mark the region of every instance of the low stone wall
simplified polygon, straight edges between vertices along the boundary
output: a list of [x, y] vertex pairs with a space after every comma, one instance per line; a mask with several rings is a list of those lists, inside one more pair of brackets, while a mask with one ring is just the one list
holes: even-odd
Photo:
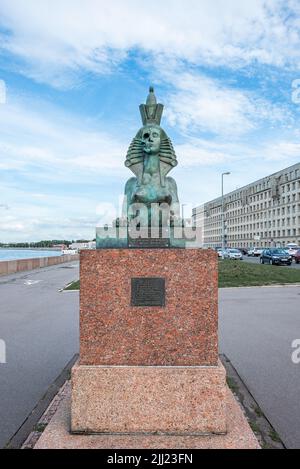
[[6, 275], [18, 272], [31, 270], [63, 263], [79, 260], [79, 254], [73, 255], [66, 255], [46, 257], [25, 259], [13, 260], [4, 261], [0, 261], [0, 275]]

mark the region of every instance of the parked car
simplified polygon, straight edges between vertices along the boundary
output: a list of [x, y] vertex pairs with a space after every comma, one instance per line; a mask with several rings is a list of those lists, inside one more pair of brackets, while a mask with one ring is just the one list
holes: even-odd
[[252, 247], [248, 249], [247, 255], [249, 256], [256, 257], [260, 256], [264, 248], [254, 247]]
[[262, 252], [263, 252], [264, 248], [254, 247], [250, 255], [254, 257], [258, 257], [261, 256]]
[[248, 254], [247, 252], [248, 257], [253, 256], [254, 248], [253, 249], [252, 247], [248, 249]]
[[247, 255], [248, 253], [248, 248], [238, 248], [243, 255]]
[[291, 243], [290, 244], [286, 244], [288, 245], [283, 249], [286, 249], [288, 251], [289, 255], [294, 256], [296, 253], [300, 248], [297, 244]]
[[218, 252], [218, 256], [221, 258], [226, 259], [224, 258], [228, 258], [228, 250], [226, 249], [223, 250], [223, 249], [216, 251]]
[[289, 248], [296, 249], [294, 248], [299, 249], [300, 249], [300, 246], [299, 248], [298, 244], [294, 243], [288, 243], [286, 246], [286, 248], [291, 249]]
[[227, 256], [229, 259], [238, 260], [243, 260], [243, 257], [241, 251], [238, 249], [228, 249], [227, 252]]
[[292, 261], [292, 256], [289, 255], [286, 250], [285, 250], [281, 248], [272, 248], [268, 249], [264, 249], [260, 258], [260, 263], [262, 264], [283, 265], [291, 265]]
[[299, 264], [300, 262], [300, 249], [295, 253], [294, 257], [296, 264]]
[[224, 257], [226, 253], [226, 249], [222, 250], [224, 249], [219, 249], [217, 252], [219, 258], [224, 258]]

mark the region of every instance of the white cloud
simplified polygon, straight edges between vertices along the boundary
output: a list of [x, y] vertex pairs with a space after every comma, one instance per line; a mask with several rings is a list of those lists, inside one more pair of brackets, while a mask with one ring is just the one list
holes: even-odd
[[5, 104], [6, 100], [6, 85], [4, 81], [2, 80], [0, 80], [0, 104]]
[[19, 232], [23, 232], [25, 228], [25, 225], [20, 220], [13, 216], [5, 216], [5, 215], [0, 218], [0, 233], [7, 230]]
[[201, 132], [208, 132], [218, 135], [230, 136], [236, 138], [243, 134], [256, 129], [266, 121], [269, 126], [278, 125], [285, 127], [290, 126], [293, 121], [291, 113], [287, 106], [274, 104], [260, 97], [254, 93], [230, 86], [225, 82], [207, 77], [200, 73], [185, 71], [183, 67], [174, 63], [166, 64], [161, 63], [160, 72], [161, 77], [174, 87], [175, 91], [169, 93], [167, 98], [165, 115], [169, 124], [174, 127], [179, 127], [184, 133]]
[[[233, 174], [228, 183], [235, 187], [299, 161], [299, 144], [286, 134], [282, 135], [277, 130], [292, 124], [292, 118], [288, 109], [271, 103], [257, 95], [195, 72], [185, 61], [234, 65], [257, 60], [261, 62], [296, 65], [298, 52], [293, 46], [298, 34], [295, 29], [290, 44], [283, 35], [290, 34], [289, 20], [281, 24], [276, 10], [273, 16], [267, 16], [262, 6], [264, 2], [236, 2], [228, 0], [225, 12], [225, 2], [204, 2], [190, 2], [195, 12], [177, 2], [162, 2], [157, 9], [153, 2], [151, 8], [140, 2], [104, 2], [87, 2], [83, 12], [83, 2], [51, 2], [51, 10], [45, 9], [48, 2], [14, 1], [1, 0], [0, 11], [5, 12], [3, 23], [13, 31], [11, 38], [2, 46], [25, 59], [28, 66], [26, 73], [38, 79], [59, 86], [70, 84], [80, 68], [106, 74], [125, 57], [128, 50], [134, 47], [153, 53], [146, 68], [152, 67], [154, 76], [170, 86], [167, 96], [163, 100], [168, 124], [180, 130], [180, 145], [173, 141], [180, 165], [174, 172], [183, 200], [194, 205], [214, 197], [218, 190], [220, 168], [232, 170]], [[88, 125], [81, 119], [41, 103], [16, 101], [11, 95], [6, 105], [0, 107], [0, 170], [16, 170], [15, 187], [1, 186], [1, 200], [10, 206], [9, 217], [1, 218], [0, 240], [11, 240], [15, 230], [17, 239], [88, 238], [94, 237], [94, 228], [109, 202], [116, 203], [118, 193], [105, 193], [100, 186], [114, 180], [120, 191], [131, 174], [123, 165], [128, 146], [133, 135], [122, 136], [104, 131], [100, 122], [90, 121]], [[79, 184], [87, 190], [90, 183], [99, 184], [99, 200], [89, 199], [85, 192], [70, 197], [54, 195], [56, 183]], [[17, 190], [19, 173], [35, 179], [40, 185]], [[277, 125], [276, 138], [254, 134], [263, 123], [269, 129]], [[40, 192], [42, 183], [52, 184], [51, 194]], [[206, 139], [200, 132], [217, 136], [214, 141]], [[182, 23], [185, 27], [184, 35], [180, 29]], [[237, 14], [241, 15], [238, 21], [233, 21]], [[276, 26], [274, 31], [269, 28], [271, 23]], [[202, 138], [190, 138], [200, 134]]]
[[149, 4], [136, 0], [116, 0], [109, 2], [105, 0], [40, 0], [37, 5], [36, 0], [1, 0], [0, 10], [1, 26], [12, 33], [2, 37], [2, 48], [25, 60], [27, 68], [21, 67], [24, 72], [40, 81], [47, 81], [56, 86], [67, 86], [74, 78], [74, 74], [80, 69], [102, 73], [107, 73], [122, 61], [130, 50], [137, 50], [155, 54], [162, 54], [170, 58], [175, 57], [194, 63], [234, 66], [258, 62], [280, 66], [290, 66], [299, 69], [299, 20], [300, 6], [298, 2], [293, 0], [201, 0], [187, 0], [180, 2], [175, 0], [153, 1]]
[[227, 163], [235, 159], [233, 147], [229, 147], [225, 144], [218, 144], [202, 139], [190, 139], [185, 143], [176, 145], [176, 152], [180, 166], [187, 168], [196, 167], [221, 165], [219, 164]]
[[281, 161], [285, 160], [294, 161], [294, 163], [299, 162], [300, 158], [300, 143], [296, 142], [288, 141], [279, 141], [277, 142], [271, 142], [265, 146], [262, 150], [263, 155], [266, 160]]
[[69, 239], [92, 238], [95, 236], [95, 229], [98, 219], [96, 208], [98, 201], [91, 198], [81, 193], [65, 195], [56, 194], [54, 190], [49, 194], [36, 194], [30, 189], [23, 188], [15, 184], [2, 184], [2, 193], [5, 198], [10, 201], [10, 208], [8, 212], [2, 211], [0, 221], [0, 242], [17, 241], [27, 240], [34, 241], [41, 239]]
[[[128, 146], [132, 137], [128, 135], [122, 140], [108, 133], [95, 131], [96, 123], [90, 122], [89, 128], [85, 128], [82, 122], [73, 116], [67, 116], [59, 109], [49, 111], [40, 103], [31, 103], [31, 108], [24, 102], [12, 102], [12, 97], [9, 103], [1, 108], [0, 119], [2, 138], [0, 146], [0, 169], [5, 170], [15, 170], [29, 175], [38, 182], [84, 184], [87, 188], [90, 183], [99, 184], [99, 196], [103, 199], [100, 187], [107, 178], [117, 180], [118, 194], [107, 194], [108, 199], [103, 202], [115, 202], [130, 174], [123, 164]], [[300, 148], [298, 143], [286, 134], [283, 138], [276, 134], [276, 139], [263, 141], [259, 140], [249, 142], [230, 139], [223, 135], [222, 138], [211, 140], [186, 136], [182, 143], [173, 142], [179, 161], [179, 169], [213, 167], [240, 164], [246, 160], [278, 160], [287, 165], [299, 159]], [[55, 198], [55, 187], [51, 198], [33, 187], [27, 195], [27, 202], [30, 206], [30, 200], [45, 201], [45, 206], [51, 203], [53, 208], [61, 205], [61, 198]], [[211, 112], [208, 128], [231, 132], [229, 124], [222, 124], [222, 115]], [[202, 115], [203, 123], [198, 115], [190, 115], [186, 112], [187, 124], [204, 125], [205, 115]], [[236, 114], [232, 113], [231, 126], [238, 125], [238, 120], [242, 118], [243, 109], [238, 108]], [[192, 94], [198, 92], [204, 82], [196, 86], [193, 79], [190, 84], [185, 80]], [[74, 200], [70, 198], [64, 202], [64, 210], [74, 206]], [[12, 190], [7, 199], [0, 201], [11, 206]], [[178, 93], [181, 93], [180, 82], [177, 82]], [[45, 215], [39, 211], [38, 218]], [[93, 214], [96, 214], [94, 202]], [[40, 112], [34, 111], [39, 106]], [[79, 211], [78, 201], [75, 206]], [[213, 87], [213, 82], [207, 85]], [[101, 127], [97, 121], [97, 127]], [[84, 198], [84, 194], [79, 195]]]
[[[0, 145], [0, 170], [12, 182], [1, 182], [1, 194], [0, 241], [10, 241], [66, 238], [70, 239], [91, 238], [95, 237], [95, 228], [99, 218], [96, 207], [101, 203], [116, 199], [123, 190], [124, 184], [130, 174], [123, 164], [131, 137], [123, 141], [118, 137], [103, 130], [101, 123], [89, 119], [88, 125], [79, 117], [67, 114], [59, 108], [49, 107], [43, 102], [34, 100], [22, 101], [10, 96], [9, 102], [0, 109], [1, 140]], [[91, 185], [95, 186], [93, 190], [89, 190]], [[116, 188], [115, 194], [111, 188]], [[9, 206], [9, 212], [4, 211]]]
[[[103, 130], [97, 131], [102, 125], [90, 119], [87, 127], [81, 118], [69, 115], [57, 108], [49, 107], [43, 102], [17, 100], [11, 95], [9, 102], [0, 108], [0, 125], [1, 131], [0, 154], [0, 171], [13, 180], [9, 183], [1, 182], [1, 194], [0, 241], [10, 241], [66, 238], [70, 239], [91, 238], [95, 237], [95, 228], [99, 218], [96, 212], [97, 204], [107, 200], [113, 200], [123, 189], [124, 183], [129, 176], [128, 171], [123, 165], [130, 138], [123, 142], [117, 137]], [[102, 189], [116, 187], [116, 194], [111, 190]], [[89, 191], [90, 184], [94, 186], [94, 191]], [[9, 205], [9, 212], [4, 211]]]
[[82, 122], [73, 116], [66, 116], [58, 109], [50, 111], [39, 102], [40, 112], [28, 108], [28, 103], [16, 102], [12, 103], [11, 101], [1, 108], [0, 117], [0, 124], [2, 137], [0, 144], [0, 169], [16, 169], [23, 170], [30, 169], [33, 165], [46, 174], [49, 168], [58, 173], [64, 173], [67, 180], [68, 175], [82, 177], [83, 173], [95, 176], [108, 172], [116, 171], [122, 173], [123, 163], [129, 142], [122, 142], [116, 136], [94, 130], [95, 124], [90, 123], [90, 128], [85, 128]]
[[187, 139], [186, 143], [182, 144], [176, 145], [176, 151], [180, 166], [187, 168], [206, 167], [213, 167], [220, 168], [230, 165], [233, 167], [241, 167], [246, 169], [245, 165], [255, 166], [264, 164], [271, 169], [266, 171], [272, 173], [272, 165], [280, 163], [283, 167], [297, 163], [300, 159], [300, 145], [298, 141], [288, 141], [279, 137], [263, 141], [258, 141], [254, 143], [240, 142], [236, 143], [223, 141], [216, 142], [216, 141], [194, 138]]
[[210, 131], [217, 134], [222, 133], [239, 133], [252, 129], [254, 124], [246, 116], [250, 104], [243, 93], [233, 91], [216, 86], [213, 81], [200, 76], [194, 77], [187, 73], [181, 76], [174, 84], [178, 91], [170, 95], [169, 100], [169, 105], [166, 110], [166, 116], [170, 125], [174, 126], [178, 125], [183, 131], [194, 130]]

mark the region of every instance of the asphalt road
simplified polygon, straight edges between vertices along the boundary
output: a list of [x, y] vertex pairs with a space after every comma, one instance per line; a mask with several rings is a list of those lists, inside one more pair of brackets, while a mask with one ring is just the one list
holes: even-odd
[[[9, 440], [71, 358], [78, 350], [79, 345], [78, 314], [78, 292], [63, 293], [58, 290], [79, 277], [77, 262], [0, 278], [0, 339], [5, 340], [7, 351], [7, 364], [0, 364], [0, 448]], [[300, 287], [253, 287], [255, 288], [221, 289], [219, 294], [220, 300], [219, 305], [220, 351], [228, 356], [264, 412], [288, 448], [300, 448], [300, 411], [299, 400], [300, 378], [300, 365], [292, 364], [291, 355], [293, 351], [291, 345], [293, 340], [300, 339]]]
[[296, 339], [300, 339], [300, 287], [255, 287], [251, 288], [236, 288], [220, 289], [219, 294], [219, 325], [220, 351], [226, 354], [233, 364], [265, 414], [288, 448], [300, 448], [300, 407], [299, 403], [300, 381], [300, 364], [293, 364], [291, 357], [293, 350], [291, 344]]
[[20, 426], [74, 354], [78, 352], [79, 344], [78, 311], [79, 311], [78, 292], [63, 293], [58, 291], [68, 283], [79, 278], [78, 267], [78, 262], [74, 262], [36, 270], [29, 272], [0, 277], [0, 338], [6, 342], [6, 364], [0, 363], [0, 447], [3, 447]]

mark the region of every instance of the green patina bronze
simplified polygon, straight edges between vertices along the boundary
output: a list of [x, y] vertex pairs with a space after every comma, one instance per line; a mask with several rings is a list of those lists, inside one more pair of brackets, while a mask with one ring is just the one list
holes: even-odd
[[[111, 227], [97, 227], [96, 240], [97, 248], [154, 247], [185, 247], [185, 237], [174, 235], [183, 224], [180, 214], [180, 208], [177, 190], [177, 185], [174, 179], [168, 176], [169, 172], [178, 164], [175, 152], [170, 139], [160, 125], [164, 106], [157, 102], [153, 88], [150, 87], [146, 103], [140, 105], [140, 110], [143, 126], [137, 133], [130, 145], [126, 157], [125, 166], [133, 172], [134, 176], [126, 182], [122, 216], [116, 220]], [[141, 229], [138, 241], [133, 239], [136, 228]], [[153, 227], [157, 227], [156, 235], [151, 231]]]
[[177, 164], [176, 154], [170, 139], [160, 125], [163, 109], [163, 105], [157, 103], [153, 88], [150, 87], [149, 94], [147, 98], [146, 104], [141, 104], [140, 109], [143, 126], [137, 133], [130, 145], [127, 154], [125, 164], [136, 176], [127, 181], [125, 188], [125, 194], [127, 205], [127, 213], [123, 210], [123, 217], [129, 219], [135, 214], [131, 213], [131, 204], [141, 203], [146, 205], [149, 210], [149, 222], [151, 204], [168, 204], [170, 208], [170, 217], [174, 219], [179, 217], [179, 203], [177, 191], [177, 186], [175, 180], [167, 175]]

